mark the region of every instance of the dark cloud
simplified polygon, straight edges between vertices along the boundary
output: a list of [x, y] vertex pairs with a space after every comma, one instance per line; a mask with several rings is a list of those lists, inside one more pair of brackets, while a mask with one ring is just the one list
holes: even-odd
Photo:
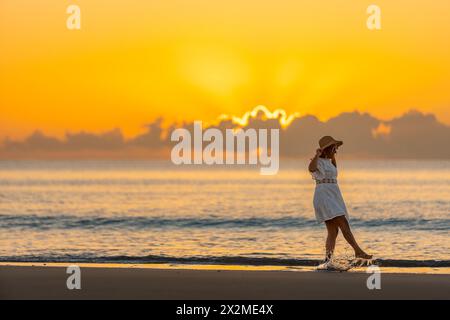
[[384, 155], [394, 154], [400, 157], [437, 158], [450, 158], [450, 148], [447, 146], [450, 140], [450, 127], [438, 122], [435, 116], [431, 114], [424, 114], [413, 110], [398, 118], [396, 118], [388, 122], [391, 127], [391, 131], [384, 146]]
[[51, 151], [58, 150], [63, 148], [63, 142], [55, 138], [44, 135], [41, 131], [36, 131], [28, 137], [22, 141], [13, 141], [9, 139], [5, 139], [2, 149], [6, 151], [28, 151], [32, 152], [36, 150]]
[[157, 120], [151, 123], [146, 125], [147, 131], [146, 133], [137, 136], [133, 139], [128, 142], [129, 145], [145, 148], [149, 148], [156, 149], [163, 148], [166, 144], [164, 136], [164, 131], [161, 126], [163, 121], [162, 117], [157, 119]]
[[[348, 156], [363, 157], [409, 158], [437, 158], [450, 159], [450, 149], [446, 146], [450, 138], [450, 127], [439, 122], [434, 115], [421, 113], [417, 111], [410, 111], [402, 116], [388, 121], [382, 121], [366, 113], [353, 112], [341, 114], [324, 122], [319, 121], [316, 117], [308, 115], [294, 119], [288, 127], [282, 128], [278, 119], [265, 119], [262, 113], [258, 113], [256, 117], [249, 119], [248, 125], [243, 129], [252, 128], [280, 129], [280, 155], [287, 157], [304, 157], [311, 156], [316, 148], [318, 139], [324, 135], [330, 135], [345, 142], [341, 152]], [[163, 119], [158, 119], [146, 125], [147, 131], [129, 140], [125, 140], [119, 128], [100, 134], [84, 132], [74, 133], [67, 133], [64, 139], [60, 140], [46, 135], [41, 132], [37, 131], [22, 141], [5, 140], [0, 150], [0, 157], [5, 154], [9, 158], [13, 158], [17, 154], [25, 155], [31, 159], [35, 154], [49, 152], [53, 155], [59, 152], [70, 152], [71, 156], [76, 156], [76, 152], [91, 152], [97, 156], [99, 151], [115, 152], [123, 154], [133, 158], [135, 153], [123, 151], [130, 150], [143, 150], [148, 155], [156, 154], [169, 156], [170, 148], [176, 143], [170, 141], [170, 133], [176, 128], [182, 127], [193, 133], [193, 123], [187, 123], [177, 126], [173, 125], [166, 129], [162, 127]], [[213, 127], [223, 132], [227, 129], [237, 127], [229, 120], [223, 120]]]
[[119, 128], [105, 133], [100, 134], [96, 134], [83, 132], [73, 134], [67, 133], [65, 141], [66, 140], [63, 144], [63, 148], [71, 150], [115, 150], [120, 149], [124, 147], [125, 143], [123, 136]]

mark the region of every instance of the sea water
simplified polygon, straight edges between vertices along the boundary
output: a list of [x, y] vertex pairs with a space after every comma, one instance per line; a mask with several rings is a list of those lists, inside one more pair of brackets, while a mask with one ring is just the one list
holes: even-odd
[[[312, 200], [315, 186], [307, 169], [307, 160], [288, 161], [281, 159], [280, 170], [275, 176], [261, 176], [257, 167], [241, 166], [177, 166], [168, 163], [152, 161], [0, 161], [0, 261], [41, 262], [62, 261], [132, 263], [185, 263], [283, 265], [316, 265], [324, 256], [325, 226], [315, 221]], [[366, 251], [390, 266], [450, 266], [450, 161], [366, 160], [339, 161], [339, 184], [348, 208], [351, 223], [356, 239]], [[340, 234], [338, 238], [336, 254], [345, 256], [353, 253]]]

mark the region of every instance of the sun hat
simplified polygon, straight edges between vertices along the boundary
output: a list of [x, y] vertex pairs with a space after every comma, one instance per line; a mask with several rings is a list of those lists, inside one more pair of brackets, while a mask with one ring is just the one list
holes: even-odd
[[319, 141], [319, 143], [320, 149], [324, 150], [326, 148], [332, 145], [336, 145], [338, 147], [342, 145], [343, 145], [343, 141], [339, 141], [330, 136], [323, 136]]

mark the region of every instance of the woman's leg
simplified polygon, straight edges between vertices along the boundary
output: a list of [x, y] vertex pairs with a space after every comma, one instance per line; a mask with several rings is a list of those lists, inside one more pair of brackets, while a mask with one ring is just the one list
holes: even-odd
[[328, 261], [330, 260], [333, 254], [335, 248], [336, 240], [339, 230], [338, 226], [334, 220], [334, 219], [326, 221], [325, 222], [328, 233], [326, 241], [326, 256], [325, 260]]
[[367, 254], [360, 248], [353, 235], [351, 231], [350, 226], [345, 216], [340, 216], [333, 219], [334, 220], [335, 220], [337, 225], [341, 230], [343, 235], [347, 242], [351, 245], [355, 252], [355, 256], [358, 258], [371, 259], [372, 257], [373, 256]]

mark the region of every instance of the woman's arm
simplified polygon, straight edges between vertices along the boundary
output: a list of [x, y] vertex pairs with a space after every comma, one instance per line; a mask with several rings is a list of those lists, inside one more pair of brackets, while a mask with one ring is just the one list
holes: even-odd
[[311, 158], [311, 161], [308, 167], [308, 169], [310, 172], [314, 172], [317, 171], [317, 164], [319, 156], [322, 154], [322, 150], [320, 148], [316, 150], [316, 154], [312, 160]]

